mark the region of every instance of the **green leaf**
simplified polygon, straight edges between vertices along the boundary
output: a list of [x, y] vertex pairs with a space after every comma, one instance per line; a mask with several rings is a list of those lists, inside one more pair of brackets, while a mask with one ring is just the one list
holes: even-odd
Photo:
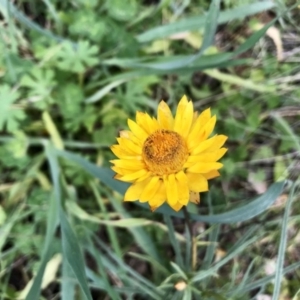
[[[106, 65], [116, 65], [125, 68], [136, 68], [154, 69], [149, 71], [146, 70], [145, 75], [158, 74], [164, 74], [178, 68], [178, 71], [193, 71], [206, 69], [211, 68], [223, 68], [231, 66], [233, 64], [245, 64], [246, 62], [250, 62], [250, 60], [230, 60], [235, 56], [235, 52], [226, 52], [224, 53], [220, 53], [207, 55], [203, 56], [195, 55], [187, 55], [165, 56], [149, 57], [146, 61], [144, 58], [138, 59], [128, 59], [116, 58], [105, 60], [102, 63]], [[124, 80], [125, 76], [124, 75], [120, 78], [114, 78], [114, 80]], [[158, 70], [156, 74], [154, 70]]]
[[108, 29], [105, 20], [99, 18], [99, 14], [96, 10], [92, 10], [90, 8], [77, 11], [72, 10], [69, 12], [64, 12], [67, 14], [66, 18], [69, 19], [69, 30], [72, 35], [76, 35], [76, 37], [84, 38], [88, 38], [94, 42], [99, 43], [103, 38]]
[[65, 158], [76, 163], [93, 176], [99, 179], [105, 184], [107, 185], [114, 190], [122, 194], [124, 194], [129, 185], [126, 183], [113, 179], [114, 174], [111, 170], [107, 168], [99, 167], [91, 163], [82, 157], [73, 153], [65, 151], [55, 150], [55, 151], [59, 157], [60, 156]]
[[[6, 213], [5, 212], [5, 211], [1, 205], [0, 208], [0, 226], [2, 226], [4, 224], [7, 217]], [[0, 251], [1, 249], [1, 248], [0, 246]], [[1, 241], [0, 244], [1, 245]]]
[[94, 94], [86, 99], [85, 100], [86, 103], [93, 103], [98, 101], [104, 97], [102, 96], [104, 96], [108, 93], [113, 89], [118, 86], [119, 86], [125, 82], [127, 81], [124, 79], [122, 80], [113, 81], [112, 83], [111, 83], [102, 88]]
[[171, 65], [170, 63], [167, 68], [165, 64], [164, 70], [165, 69], [174, 69], [183, 67], [187, 65], [190, 65], [195, 62], [195, 60], [201, 56], [208, 47], [212, 45], [215, 36], [216, 28], [217, 30], [219, 12], [220, 8], [220, 0], [213, 0], [210, 6], [210, 8], [205, 20], [205, 28], [203, 42], [201, 47], [199, 51], [196, 55], [191, 55], [190, 58], [182, 59], [178, 59], [177, 61], [173, 61]]
[[[22, 12], [16, 8], [11, 1], [7, 0], [0, 0], [0, 10], [3, 14], [6, 19], [9, 19], [10, 15], [17, 19], [20, 23], [24, 25], [30, 29], [38, 32], [45, 36], [54, 40], [58, 42], [67, 41], [61, 37], [54, 34], [50, 31], [43, 28], [39, 25], [31, 20]], [[72, 42], [73, 46], [77, 44], [73, 43]], [[6, 21], [10, 22], [9, 20]]]
[[[285, 181], [273, 183], [265, 193], [249, 203], [239, 208], [224, 213], [205, 216], [190, 214], [191, 219], [202, 222], [213, 223], [234, 223], [248, 220], [258, 215], [263, 212], [275, 202], [277, 198], [281, 193], [285, 184]], [[77, 163], [92, 175], [100, 179], [104, 183], [114, 190], [122, 194], [124, 194], [129, 185], [125, 183], [113, 179], [113, 173], [110, 169], [96, 166], [79, 156], [69, 152], [56, 150], [57, 155], [64, 157]], [[169, 206], [165, 204], [156, 211], [158, 212], [173, 216], [184, 218], [183, 212], [175, 213]], [[135, 202], [137, 204], [145, 208], [150, 207], [146, 204]]]
[[[274, 275], [270, 275], [262, 278], [253, 282], [246, 284], [243, 288], [243, 292], [247, 292], [252, 290], [255, 289], [259, 289], [262, 287], [264, 287], [269, 283], [273, 282], [276, 275], [276, 272]], [[283, 269], [283, 275], [290, 273], [292, 273], [300, 267], [300, 262], [296, 262], [287, 267]]]
[[117, 220], [106, 220], [100, 219], [100, 218], [89, 214], [80, 207], [74, 202], [70, 201], [69, 201], [65, 204], [69, 212], [74, 215], [78, 218], [82, 220], [101, 224], [105, 224], [105, 225], [118, 227], [125, 228], [139, 227], [151, 224], [152, 223], [154, 223], [150, 220], [142, 218], [125, 218]]
[[34, 99], [34, 105], [41, 109], [46, 109], [48, 105], [54, 101], [51, 96], [52, 91], [57, 84], [54, 78], [54, 71], [49, 69], [44, 70], [39, 68], [33, 68], [29, 74], [24, 75], [21, 79], [20, 85], [29, 89], [28, 95]]
[[202, 46], [197, 56], [201, 56], [207, 48], [211, 46], [214, 40], [215, 34], [217, 29], [219, 13], [220, 9], [220, 0], [213, 0], [210, 5], [209, 11], [205, 22], [205, 28]]
[[62, 241], [63, 253], [65, 260], [66, 258], [75, 275], [83, 292], [87, 299], [92, 300], [92, 296], [91, 296], [85, 275], [85, 266], [82, 254], [78, 244], [77, 239], [66, 217], [64, 212], [61, 207], [60, 212], [60, 220], [62, 235]]
[[98, 47], [94, 45], [92, 47], [88, 41], [79, 41], [76, 49], [72, 44], [68, 42], [64, 42], [62, 45], [61, 50], [56, 57], [57, 61], [57, 65], [60, 69], [76, 73], [83, 73], [89, 67], [96, 65], [99, 61], [97, 55], [99, 51]]
[[[181, 268], [184, 268], [184, 264], [183, 260], [182, 253], [179, 242], [176, 237], [175, 232], [176, 232], [173, 225], [172, 219], [168, 215], [164, 215], [164, 220], [168, 228], [168, 232], [169, 238], [175, 253], [176, 264]], [[186, 265], [186, 269], [188, 269], [187, 267]]]
[[289, 198], [287, 202], [282, 222], [281, 228], [281, 235], [279, 248], [278, 255], [276, 270], [275, 274], [274, 287], [273, 297], [272, 299], [276, 300], [280, 298], [280, 289], [283, 278], [284, 269], [285, 253], [287, 245], [288, 231], [288, 224], [290, 212], [291, 212], [292, 202], [295, 196], [295, 192], [296, 184], [294, 182], [291, 190], [289, 194]]
[[62, 265], [62, 269], [61, 288], [61, 299], [64, 300], [75, 299], [76, 285], [76, 279], [74, 276], [74, 274], [67, 260], [63, 260]]
[[[141, 43], [149, 42], [156, 39], [160, 39], [180, 32], [196, 30], [200, 28], [205, 26], [205, 17], [196, 16], [186, 19], [180, 20], [176, 22], [169, 24], [153, 28], [137, 36], [137, 40]], [[248, 16], [253, 15], [272, 8], [276, 5], [273, 1], [263, 1], [261, 2], [257, 2], [250, 4], [239, 6], [239, 7], [221, 12], [218, 20], [218, 24], [223, 24], [232, 21], [236, 19], [242, 19]]]
[[237, 255], [246, 249], [256, 241], [257, 241], [258, 237], [254, 237], [250, 239], [241, 244], [219, 261], [207, 270], [201, 270], [195, 273], [195, 274], [191, 280], [193, 281], [191, 282], [197, 282], [201, 281], [206, 278], [212, 276], [217, 273], [217, 271], [229, 261], [236, 257]]
[[[202, 222], [213, 223], [233, 223], [245, 221], [250, 219], [258, 215], [263, 212], [275, 202], [277, 198], [281, 193], [286, 182], [276, 182], [270, 186], [270, 187], [265, 193], [249, 203], [241, 207], [224, 213], [205, 216], [190, 214], [191, 219]], [[163, 206], [156, 211], [166, 214], [174, 215], [183, 217], [183, 212], [174, 213], [171, 208], [166, 205]]]
[[0, 112], [1, 110], [0, 117], [0, 131], [5, 129], [5, 127], [10, 132], [12, 132], [18, 129], [20, 125], [19, 122], [25, 118], [25, 115], [23, 111], [13, 105], [19, 97], [19, 93], [13, 90], [7, 85], [1, 85], [0, 88]]
[[261, 37], [264, 36], [267, 31], [277, 20], [278, 19], [274, 19], [274, 20], [265, 25], [264, 27], [257, 31], [253, 34], [241, 45], [240, 45], [234, 53], [236, 57], [237, 56], [243, 53], [252, 48]]
[[26, 297], [26, 300], [40, 300], [40, 290], [46, 266], [51, 256], [52, 251], [51, 246], [53, 239], [55, 231], [58, 225], [58, 216], [57, 203], [53, 197], [50, 201], [49, 213], [47, 219], [47, 228], [44, 245], [43, 252], [41, 256], [41, 260], [39, 268], [32, 285], [30, 290]]
[[67, 219], [61, 203], [61, 189], [59, 179], [60, 168], [59, 167], [55, 151], [52, 145], [48, 144], [46, 148], [47, 157], [50, 165], [52, 179], [54, 186], [55, 195], [58, 206], [60, 225], [61, 225], [62, 239], [63, 258], [67, 260], [74, 273], [83, 292], [87, 300], [92, 300], [92, 298], [87, 282], [85, 275], [85, 266], [82, 254], [76, 237]]
[[116, 19], [120, 21], [127, 21], [131, 20], [135, 16], [138, 11], [138, 4], [137, 0], [129, 0], [125, 1], [121, 0], [107, 0], [107, 7], [108, 13], [111, 17]]

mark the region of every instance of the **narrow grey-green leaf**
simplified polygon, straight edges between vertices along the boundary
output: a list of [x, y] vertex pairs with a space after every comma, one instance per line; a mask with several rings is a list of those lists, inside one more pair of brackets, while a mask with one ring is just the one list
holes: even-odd
[[87, 282], [85, 275], [85, 271], [84, 262], [80, 248], [78, 244], [77, 239], [66, 217], [62, 206], [61, 199], [61, 189], [59, 179], [60, 170], [59, 167], [55, 150], [50, 143], [46, 148], [47, 156], [50, 166], [52, 180], [54, 184], [54, 188], [57, 202], [58, 206], [60, 223], [61, 227], [62, 237], [62, 242], [63, 256], [68, 262], [75, 275], [82, 290], [87, 300], [92, 300], [92, 298]]
[[[228, 211], [228, 212], [206, 216], [193, 214], [190, 213], [191, 219], [202, 222], [223, 224], [224, 223], [233, 223], [245, 221], [250, 219], [258, 215], [263, 212], [275, 202], [277, 198], [281, 193], [283, 189], [285, 182], [276, 182], [270, 186], [270, 187], [265, 193], [249, 203], [239, 208]], [[165, 205], [156, 211], [164, 214], [175, 215], [179, 217], [184, 217], [182, 212], [175, 213], [169, 206]]]
[[[48, 37], [58, 42], [68, 41], [67, 40], [54, 34], [50, 31], [43, 28], [39, 25], [31, 20], [22, 12], [16, 8], [12, 2], [8, 0], [0, 0], [0, 10], [3, 14], [7, 18], [10, 14], [21, 23], [30, 29], [34, 30], [42, 34], [43, 35]], [[73, 47], [74, 46], [78, 46], [76, 44], [72, 42]]]
[[[66, 151], [56, 150], [57, 155], [68, 159], [76, 163], [89, 173], [99, 179], [105, 184], [114, 190], [120, 192], [118, 193], [124, 194], [129, 185], [129, 184], [122, 182], [113, 179], [114, 173], [111, 169], [101, 167], [97, 167], [97, 166], [89, 162], [85, 159], [75, 154]], [[148, 234], [141, 228], [128, 228], [136, 238], [137, 242], [144, 251], [148, 254], [154, 258], [159, 261], [160, 258], [152, 241]], [[115, 205], [115, 209], [119, 211], [123, 217], [128, 218], [132, 217], [124, 210], [115, 203], [112, 204]]]
[[[202, 17], [197, 16], [189, 18], [180, 20], [176, 22], [169, 24], [160, 26], [149, 30], [137, 36], [137, 40], [142, 43], [149, 42], [153, 40], [162, 38], [181, 32], [195, 30], [199, 29], [205, 25], [205, 16]], [[273, 8], [275, 5], [274, 1], [262, 1], [260, 2], [256, 1], [255, 3], [239, 6], [239, 7], [221, 12], [218, 20], [218, 24], [223, 24], [232, 21], [236, 19], [242, 19], [248, 16], [253, 15], [266, 10]]]
[[[273, 183], [265, 193], [249, 203], [239, 208], [223, 213], [206, 216], [193, 214], [190, 213], [191, 219], [202, 222], [213, 223], [234, 223], [248, 220], [258, 215], [263, 212], [274, 203], [277, 198], [281, 193], [285, 184], [285, 181]], [[99, 179], [104, 183], [114, 190], [122, 194], [124, 194], [129, 185], [118, 181], [112, 178], [114, 173], [110, 169], [96, 166], [79, 156], [66, 151], [57, 150], [58, 155], [76, 162], [88, 172]], [[165, 204], [156, 211], [164, 214], [184, 218], [183, 212], [176, 212], [167, 205]], [[136, 202], [139, 205], [145, 208], [150, 208], [147, 204]]]
[[294, 200], [295, 188], [296, 184], [294, 182], [292, 188], [293, 189], [291, 189], [285, 210], [282, 222], [282, 226], [280, 242], [278, 254], [276, 270], [275, 275], [274, 287], [273, 298], [271, 299], [275, 300], [279, 299], [280, 295], [280, 289], [282, 281], [284, 262], [286, 248], [288, 233], [288, 222], [292, 204], [293, 198]]
[[204, 34], [203, 41], [202, 45], [199, 52], [196, 56], [201, 56], [207, 48], [211, 46], [213, 42], [215, 35], [218, 23], [218, 20], [220, 8], [220, 0], [213, 0], [210, 5], [209, 11], [207, 17], [206, 17]]
[[240, 45], [234, 53], [234, 56], [236, 56], [252, 48], [262, 36], [264, 36], [267, 31], [276, 21], [276, 19], [274, 19], [274, 20], [265, 25], [264, 27], [254, 33], [241, 45]]
[[[263, 278], [259, 279], [244, 286], [243, 291], [243, 292], [247, 292], [252, 290], [261, 288], [261, 287], [266, 285], [274, 280], [275, 276], [275, 273], [274, 275], [270, 275]], [[300, 262], [297, 262], [283, 269], [283, 275], [290, 273], [300, 268]]]
[[62, 269], [61, 288], [61, 299], [64, 300], [74, 299], [76, 290], [77, 282], [71, 267], [70, 266], [67, 260], [63, 260], [62, 265]]
[[95, 177], [99, 179], [105, 184], [112, 188], [113, 190], [117, 191], [122, 194], [124, 194], [129, 185], [126, 183], [118, 181], [113, 178], [114, 174], [115, 173], [111, 170], [107, 168], [99, 167], [91, 163], [82, 157], [73, 153], [65, 151], [56, 150], [56, 153], [60, 156], [72, 161], [78, 164], [79, 165], [89, 173]]
[[83, 292], [87, 300], [92, 300], [92, 299], [85, 275], [85, 268], [82, 254], [75, 235], [67, 219], [63, 210], [61, 208], [60, 213], [60, 220], [62, 235], [62, 240], [63, 256], [68, 262], [74, 273]]
[[54, 235], [56, 229], [58, 225], [58, 216], [57, 203], [54, 198], [50, 199], [49, 213], [47, 217], [47, 228], [43, 252], [41, 256], [41, 262], [37, 273], [32, 284], [31, 288], [26, 297], [26, 300], [40, 300], [40, 290], [43, 277], [47, 263], [51, 256], [51, 245]]
[[[176, 264], [181, 268], [185, 268], [184, 264], [180, 244], [177, 239], [175, 233], [175, 231], [172, 220], [169, 215], [165, 215], [164, 218], [164, 220], [168, 228], [168, 232], [169, 238], [175, 253]], [[189, 266], [186, 266], [186, 270], [187, 268]]]

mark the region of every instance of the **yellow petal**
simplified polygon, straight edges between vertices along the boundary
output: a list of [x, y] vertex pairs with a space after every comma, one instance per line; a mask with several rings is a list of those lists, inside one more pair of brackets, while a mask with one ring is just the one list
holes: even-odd
[[155, 131], [159, 129], [160, 129], [159, 123], [158, 122], [155, 118], [151, 118], [148, 114], [145, 113], [144, 118], [144, 122], [143, 127], [149, 135], [153, 133]]
[[128, 119], [128, 125], [133, 134], [143, 143], [146, 139], [148, 136], [148, 135], [143, 128], [142, 128], [136, 123], [130, 119]]
[[176, 130], [179, 130], [182, 124], [182, 118], [188, 104], [188, 101], [186, 96], [184, 95], [181, 99], [179, 103], [178, 104], [175, 116], [174, 126], [173, 130], [177, 132], [179, 132]]
[[201, 192], [208, 191], [208, 184], [207, 180], [202, 174], [188, 173], [187, 174], [189, 189], [194, 192]]
[[176, 203], [178, 202], [178, 193], [175, 176], [174, 174], [171, 174], [164, 177], [164, 182], [166, 190], [167, 200], [168, 204], [171, 206]]
[[126, 151], [119, 145], [114, 145], [110, 147], [112, 152], [119, 158], [121, 159], [136, 160], [142, 160], [142, 156], [140, 155], [135, 155], [131, 154]]
[[147, 185], [144, 189], [139, 198], [140, 202], [147, 202], [154, 197], [159, 188], [163, 183], [159, 178], [158, 176], [153, 176], [155, 177], [152, 177]]
[[188, 145], [193, 144], [197, 145], [198, 137], [199, 139], [201, 129], [202, 129], [209, 120], [211, 116], [211, 113], [210, 108], [208, 108], [201, 113], [198, 118], [195, 122], [191, 131], [187, 139], [187, 141]]
[[[150, 173], [147, 170], [143, 169], [140, 170], [136, 172], [133, 172], [129, 174], [127, 174], [118, 178], [118, 180], [124, 181], [127, 182], [132, 182]], [[150, 175], [146, 176], [147, 177]]]
[[141, 155], [142, 151], [142, 147], [139, 146], [130, 140], [126, 138], [124, 138], [120, 137], [122, 138], [117, 138], [117, 140], [120, 146], [126, 151], [134, 155]]
[[184, 165], [185, 168], [190, 167], [196, 163], [199, 162], [214, 162], [218, 160], [222, 157], [223, 157], [227, 150], [226, 148], [222, 148], [218, 150], [212, 152], [202, 153], [198, 155], [193, 155], [189, 156], [185, 164]]
[[154, 118], [152, 118], [146, 113], [141, 112], [137, 112], [136, 115], [136, 121], [139, 126], [149, 135], [160, 128], [158, 121]]
[[204, 151], [206, 152], [213, 151], [218, 149], [222, 147], [228, 138], [227, 136], [223, 135], [217, 135], [213, 143], [214, 144], [212, 144]]
[[130, 174], [135, 171], [127, 169], [126, 169], [114, 166], [111, 166], [111, 169], [116, 173], [121, 175], [122, 176], [127, 175], [125, 174]]
[[171, 111], [168, 105], [163, 101], [161, 101], [158, 106], [157, 117], [159, 123], [161, 128], [170, 130], [173, 129], [173, 125], [174, 121]]
[[188, 182], [186, 174], [182, 171], [180, 171], [175, 175], [178, 189], [178, 201], [182, 204], [186, 206], [189, 200], [189, 189]]
[[129, 135], [130, 131], [126, 130], [123, 130], [119, 132], [120, 137], [126, 138], [129, 139]]
[[200, 196], [199, 192], [196, 192], [190, 191], [190, 196], [189, 201], [193, 203], [198, 204], [200, 203]]
[[136, 114], [136, 123], [148, 133], [149, 133], [149, 130], [147, 124], [148, 126], [146, 119], [147, 121], [146, 115], [147, 114], [139, 111], [137, 111]]
[[114, 145], [110, 147], [111, 151], [118, 157], [120, 158], [125, 156], [129, 156], [133, 155], [131, 154], [124, 149], [119, 145]]
[[162, 181], [162, 183], [159, 188], [155, 194], [152, 199], [149, 200], [149, 204], [152, 210], [152, 211], [156, 209], [160, 206], [165, 202], [167, 197], [166, 194], [166, 190], [165, 185]]
[[198, 119], [198, 114], [199, 116], [198, 111], [194, 111], [193, 115], [193, 119], [191, 129], [192, 129], [195, 124], [197, 119]]
[[127, 134], [127, 139], [131, 140], [132, 142], [141, 147], [142, 146], [144, 141], [136, 136], [135, 134], [134, 136], [134, 133], [130, 131], [128, 131]]
[[187, 141], [189, 149], [193, 149], [195, 147], [199, 144], [199, 142], [206, 140], [212, 132], [215, 126], [216, 120], [216, 116], [214, 116], [208, 120], [204, 126], [205, 127], [201, 127], [199, 131], [196, 133], [191, 133], [188, 137]]
[[132, 170], [136, 170], [145, 169], [144, 163], [142, 161], [138, 160], [132, 160], [118, 159], [116, 160], [111, 160], [110, 162], [114, 164], [115, 166], [126, 169]]
[[184, 206], [179, 202], [176, 203], [171, 205], [170, 203], [170, 206], [176, 211], [178, 211]]
[[209, 172], [202, 175], [208, 180], [216, 177], [218, 177], [220, 176], [220, 174], [217, 170], [213, 170]]
[[186, 96], [184, 96], [179, 103], [175, 117], [174, 128], [173, 130], [181, 135], [181, 136], [186, 137], [188, 136], [193, 120], [193, 105], [192, 101], [188, 102]]
[[113, 178], [118, 180], [121, 176], [120, 174], [115, 174]]
[[207, 123], [202, 130], [204, 134], [202, 135], [201, 133], [202, 139], [203, 140], [207, 139], [207, 137], [213, 132], [216, 122], [216, 116], [213, 116]]
[[174, 131], [178, 132], [181, 136], [186, 137], [188, 136], [192, 124], [193, 118], [193, 104], [190, 100], [186, 106], [184, 111], [181, 117], [181, 120], [174, 125]]
[[132, 184], [127, 190], [124, 196], [124, 201], [134, 201], [138, 200], [143, 190], [148, 183], [150, 179], [145, 180], [145, 181]]
[[136, 179], [136, 183], [137, 182], [143, 181], [149, 177], [150, 178], [152, 174], [150, 173], [152, 172], [147, 171], [147, 173], [146, 173], [139, 178]]
[[221, 168], [222, 168], [223, 164], [222, 164], [218, 162], [207, 162], [209, 163], [203, 162], [199, 162], [193, 165], [193, 166], [188, 168], [187, 170], [188, 172], [197, 173], [207, 173], [213, 170], [217, 170]]
[[223, 157], [224, 156], [228, 149], [226, 148], [221, 148], [217, 150], [216, 151], [208, 152], [203, 153], [198, 156], [201, 161], [210, 162], [216, 161]]
[[192, 155], [196, 155], [201, 153], [202, 152], [207, 151], [216, 141], [218, 137], [217, 135], [214, 136], [204, 141], [196, 143], [190, 143], [188, 146], [189, 150]]

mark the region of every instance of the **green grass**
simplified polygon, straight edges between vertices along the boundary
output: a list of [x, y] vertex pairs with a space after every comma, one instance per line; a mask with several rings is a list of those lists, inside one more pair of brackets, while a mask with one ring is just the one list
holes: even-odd
[[[209, 299], [255, 299], [259, 295], [267, 295], [272, 299], [299, 299], [299, 282], [298, 231], [300, 215], [298, 184], [300, 135], [299, 116], [300, 109], [297, 76], [299, 72], [299, 2], [285, 0], [269, 1], [209, 1], [205, 0], [185, 1], [92, 0], [58, 1], [0, 1], [0, 300], [21, 299], [31, 300], [46, 299]], [[127, 127], [127, 118], [134, 118], [137, 109], [154, 115], [159, 101], [163, 98], [174, 111], [183, 93], [193, 100], [195, 108], [200, 111], [210, 106], [217, 119], [216, 132], [228, 135], [228, 152], [222, 160], [221, 176], [210, 183], [210, 192], [201, 194], [201, 205], [188, 205], [189, 224], [182, 211], [177, 213], [165, 205], [153, 213], [142, 203], [122, 203], [122, 197], [128, 185], [113, 179], [109, 161], [114, 157], [109, 148], [114, 143], [119, 131]], [[280, 30], [284, 60], [277, 61], [278, 49], [268, 34], [271, 27]]]

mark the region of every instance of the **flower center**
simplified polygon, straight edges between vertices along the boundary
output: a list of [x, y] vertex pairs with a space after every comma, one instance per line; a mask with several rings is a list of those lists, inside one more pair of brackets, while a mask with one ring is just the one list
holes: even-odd
[[185, 140], [177, 133], [173, 131], [167, 130], [157, 130], [146, 139], [143, 146], [142, 151], [142, 156], [145, 163], [149, 170], [154, 174], [159, 176], [171, 174], [176, 173], [181, 170], [188, 157], [188, 149]]

